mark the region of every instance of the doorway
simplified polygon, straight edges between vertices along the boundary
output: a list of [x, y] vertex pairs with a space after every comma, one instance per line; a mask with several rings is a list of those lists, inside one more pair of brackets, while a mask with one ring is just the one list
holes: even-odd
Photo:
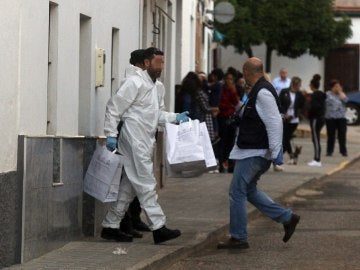
[[338, 79], [343, 87], [345, 92], [359, 90], [359, 44], [346, 44], [336, 49], [331, 51], [329, 55], [325, 59], [325, 78], [324, 85], [325, 90], [329, 90], [328, 84], [331, 79]]

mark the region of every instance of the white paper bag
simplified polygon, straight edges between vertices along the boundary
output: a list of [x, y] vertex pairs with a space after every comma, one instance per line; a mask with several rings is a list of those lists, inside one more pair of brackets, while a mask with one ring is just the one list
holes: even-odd
[[208, 171], [213, 170], [217, 168], [217, 162], [214, 153], [207, 127], [205, 122], [201, 122], [200, 125], [200, 139], [202, 143], [204, 153], [205, 157], [206, 169]]
[[166, 174], [168, 177], [177, 178], [189, 178], [201, 176], [204, 172], [204, 168], [197, 169], [193, 170], [176, 171], [172, 170], [166, 158], [165, 159], [165, 164]]
[[166, 158], [169, 165], [174, 172], [189, 171], [198, 170], [196, 171], [202, 170], [206, 168], [205, 157], [203, 149], [203, 145], [200, 139], [200, 124], [198, 120], [194, 120], [187, 122], [181, 123], [177, 125], [169, 123], [166, 123], [165, 129], [166, 139]]
[[121, 175], [125, 158], [124, 156], [113, 153], [107, 149], [105, 145], [99, 145], [98, 143], [96, 150], [93, 155], [85, 176], [84, 181], [84, 192], [85, 192], [102, 202], [109, 202], [116, 201], [118, 196]]
[[185, 169], [181, 171], [174, 171], [166, 160], [165, 159], [165, 164], [166, 172], [168, 177], [181, 178], [188, 178], [201, 176], [204, 172], [216, 169], [217, 167], [217, 162], [214, 153], [210, 138], [207, 127], [205, 122], [201, 122], [203, 123], [200, 123], [200, 130], [199, 137], [200, 135], [200, 140], [202, 143], [205, 159], [205, 167], [199, 167], [195, 169], [189, 170]]

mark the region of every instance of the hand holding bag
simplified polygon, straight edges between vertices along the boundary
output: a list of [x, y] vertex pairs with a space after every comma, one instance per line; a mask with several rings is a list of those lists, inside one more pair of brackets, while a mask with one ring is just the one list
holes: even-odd
[[97, 146], [85, 175], [84, 182], [84, 192], [85, 192], [102, 202], [109, 202], [116, 201], [118, 196], [121, 175], [122, 173], [123, 165], [125, 161], [125, 157], [121, 155], [116, 154], [108, 150], [105, 145], [96, 144]]
[[[202, 163], [201, 166], [196, 166], [195, 168], [192, 166], [188, 166], [188, 164], [184, 165], [181, 170], [174, 170], [173, 167], [179, 167], [179, 165], [177, 164], [170, 165], [168, 159], [165, 160], [165, 164], [167, 175], [170, 177], [183, 177], [181, 178], [197, 177], [207, 171], [215, 169], [217, 165], [216, 159], [214, 154], [210, 138], [205, 122], [199, 123], [199, 132], [197, 135], [198, 139], [193, 139], [201, 143], [202, 149], [203, 154], [204, 152], [205, 163]], [[166, 138], [168, 140], [169, 133]], [[177, 148], [174, 146], [175, 150]]]

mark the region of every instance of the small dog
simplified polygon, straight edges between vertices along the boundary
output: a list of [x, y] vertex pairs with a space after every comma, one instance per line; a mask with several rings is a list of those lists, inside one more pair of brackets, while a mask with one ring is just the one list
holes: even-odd
[[291, 154], [290, 155], [290, 160], [288, 162], [289, 165], [297, 165], [299, 155], [301, 154], [302, 146], [295, 146], [295, 149], [293, 153]]

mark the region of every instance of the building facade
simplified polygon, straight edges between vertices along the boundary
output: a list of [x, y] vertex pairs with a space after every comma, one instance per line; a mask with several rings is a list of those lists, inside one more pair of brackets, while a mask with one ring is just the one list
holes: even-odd
[[169, 112], [174, 110], [175, 86], [188, 71], [197, 69], [205, 70], [210, 68], [209, 49], [212, 45], [211, 29], [203, 26], [205, 10], [212, 7], [212, 0], [113, 0], [100, 1], [30, 0], [2, 0], [0, 4], [0, 15], [2, 19], [0, 44], [2, 64], [6, 67], [0, 75], [1, 82], [0, 91], [0, 122], [3, 127], [0, 132], [0, 190], [0, 210], [2, 217], [0, 224], [0, 267], [30, 260], [83, 235], [96, 235], [103, 206], [82, 192], [83, 176], [96, 145], [96, 140], [103, 137], [104, 112], [107, 101], [118, 88], [128, 65], [130, 52], [135, 49], [156, 46], [165, 52], [165, 69], [161, 77], [167, 90], [165, 103]]

